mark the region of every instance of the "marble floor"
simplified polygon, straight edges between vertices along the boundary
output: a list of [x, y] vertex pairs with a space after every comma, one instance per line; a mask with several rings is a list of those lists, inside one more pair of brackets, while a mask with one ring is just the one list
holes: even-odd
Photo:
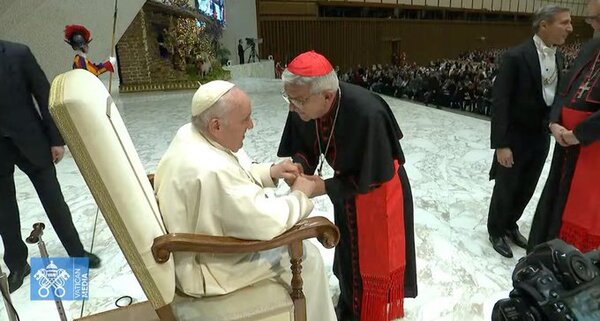
[[[489, 121], [417, 105], [410, 102], [386, 97], [405, 135], [401, 142], [407, 159], [406, 167], [412, 186], [414, 198], [419, 296], [415, 299], [406, 299], [406, 321], [458, 320], [489, 320], [489, 311], [496, 300], [509, 294], [512, 269], [525, 250], [513, 247], [515, 259], [503, 258], [492, 250], [487, 238], [486, 225], [487, 210], [493, 183], [488, 181], [488, 170], [492, 155], [489, 145]], [[103, 266], [97, 270], [91, 270], [90, 300], [85, 302], [64, 302], [69, 318], [75, 318], [115, 308], [114, 301], [125, 294], [133, 297], [135, 302], [144, 301], [145, 297], [100, 214], [95, 227], [97, 208], [69, 152], [57, 167], [59, 180], [84, 244], [102, 258]], [[116, 101], [141, 159], [149, 173], [153, 171], [177, 129], [189, 120], [189, 108], [193, 91], [115, 95]], [[239, 79], [235, 82], [249, 94], [253, 102], [255, 128], [246, 135], [245, 148], [250, 156], [259, 161], [276, 161], [276, 148], [288, 109], [280, 96], [280, 83], [275, 80]], [[18, 172], [15, 179], [24, 235], [29, 235], [33, 223], [47, 220], [32, 185], [23, 173]], [[59, 319], [53, 302], [29, 301], [29, 279], [23, 287], [11, 296], [22, 321], [36, 320], [53, 321]], [[45, 239], [50, 255], [55, 256], [66, 255], [51, 227], [47, 225]], [[534, 209], [542, 187], [540, 183], [534, 197], [521, 220], [521, 231], [528, 233]], [[332, 219], [332, 207], [327, 198], [316, 198], [315, 215], [324, 215]], [[323, 256], [328, 268], [332, 266], [332, 251], [323, 250]], [[333, 293], [339, 292], [333, 275], [330, 281]], [[38, 248], [30, 246], [30, 256], [39, 256]], [[0, 303], [0, 320], [6, 320], [6, 313]], [[540, 181], [544, 182], [547, 175], [547, 165]]]

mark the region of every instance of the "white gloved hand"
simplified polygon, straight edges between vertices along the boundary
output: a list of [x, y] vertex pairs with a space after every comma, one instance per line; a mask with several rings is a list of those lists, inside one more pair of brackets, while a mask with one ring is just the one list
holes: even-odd
[[113, 67], [114, 69], [117, 65], [117, 62], [116, 57], [111, 56], [110, 58], [109, 56], [109, 61]]

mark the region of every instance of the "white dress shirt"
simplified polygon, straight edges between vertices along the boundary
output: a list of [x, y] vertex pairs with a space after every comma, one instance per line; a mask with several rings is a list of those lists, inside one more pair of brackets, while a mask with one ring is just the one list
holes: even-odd
[[544, 100], [547, 106], [551, 106], [554, 99], [558, 82], [558, 68], [556, 64], [556, 46], [548, 47], [540, 37], [536, 34], [533, 38], [537, 51], [540, 64], [542, 83], [542, 91]]

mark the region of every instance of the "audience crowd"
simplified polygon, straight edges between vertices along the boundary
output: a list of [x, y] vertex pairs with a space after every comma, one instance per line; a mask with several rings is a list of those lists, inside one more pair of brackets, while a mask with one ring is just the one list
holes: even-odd
[[[341, 80], [359, 85], [381, 94], [412, 100], [440, 108], [445, 107], [489, 116], [491, 112], [491, 97], [492, 85], [498, 69], [499, 60], [502, 56], [504, 49], [491, 49], [467, 52], [454, 59], [443, 59], [431, 62], [425, 66], [404, 63], [404, 59], [394, 59], [395, 64], [383, 65], [374, 65], [367, 67], [359, 65], [344, 72], [337, 72]], [[560, 51], [565, 55], [566, 70], [578, 54], [581, 43], [575, 42], [561, 47]]]

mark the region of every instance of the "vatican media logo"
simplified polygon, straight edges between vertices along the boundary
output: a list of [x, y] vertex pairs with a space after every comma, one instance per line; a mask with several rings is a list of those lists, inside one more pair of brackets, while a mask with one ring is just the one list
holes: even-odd
[[59, 257], [41, 258], [31, 258], [31, 274], [30, 291], [31, 300], [87, 300], [89, 297], [89, 258], [83, 258]]

